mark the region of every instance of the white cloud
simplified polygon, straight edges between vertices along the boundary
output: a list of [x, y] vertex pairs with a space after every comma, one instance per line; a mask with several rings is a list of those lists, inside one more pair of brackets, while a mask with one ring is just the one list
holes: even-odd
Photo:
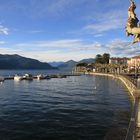
[[[93, 55], [97, 52], [101, 52], [106, 51], [103, 49], [105, 49], [104, 45], [103, 45], [98, 42], [89, 42], [85, 40], [75, 39], [69, 39], [65, 40], [61, 40], [45, 41], [37, 41], [30, 43], [23, 43], [17, 44], [15, 45], [17, 49], [21, 49], [23, 51], [34, 52], [38, 52], [43, 50], [44, 52], [57, 51], [57, 53], [59, 53], [61, 57], [66, 54], [71, 53], [82, 53], [80, 54], [85, 53], [91, 53], [91, 51]], [[76, 55], [75, 56], [76, 58]]]
[[11, 53], [18, 54], [29, 57], [36, 58], [42, 61], [66, 61], [70, 59], [79, 60], [83, 58], [94, 57], [96, 52], [96, 51], [103, 52], [104, 50], [101, 44], [97, 42], [87, 42], [83, 40], [77, 39], [69, 39], [65, 40], [61, 40], [45, 41], [37, 41], [33, 42], [16, 44], [11, 47], [11, 49], [3, 48], [0, 49], [0, 53]]
[[97, 37], [102, 37], [104, 35], [102, 34], [95, 34], [94, 37], [99, 38]]
[[115, 40], [111, 42], [109, 42], [111, 43], [107, 45], [110, 50], [111, 54], [112, 54], [116, 56], [121, 57], [125, 56], [128, 57], [140, 54], [140, 47], [136, 44], [132, 45], [131, 42], [129, 42], [121, 40]]
[[9, 49], [11, 48], [1, 47], [0, 48], [0, 54], [20, 54], [21, 50], [20, 50], [13, 48]]
[[[100, 33], [111, 30], [123, 28], [125, 27], [126, 18], [127, 20], [126, 14], [124, 14], [124, 10], [117, 10], [119, 11], [113, 10], [115, 11], [108, 12], [101, 14], [98, 15], [98, 18], [96, 22], [88, 25], [83, 28], [83, 31], [86, 31], [91, 32], [95, 34]], [[94, 17], [93, 18], [94, 20]]]
[[9, 34], [9, 29], [8, 28], [3, 26], [4, 25], [0, 25], [0, 34], [4, 34], [7, 35]]
[[65, 39], [67, 40], [60, 40], [46, 41], [37, 41], [29, 43], [24, 43], [16, 44], [17, 47], [23, 47], [21, 48], [25, 47], [23, 48], [33, 47], [35, 48], [36, 47], [40, 49], [41, 47], [42, 49], [49, 48], [53, 48], [51, 49], [55, 48], [59, 48], [58, 49], [62, 48], [67, 49], [80, 47], [84, 45], [85, 47], [86, 45], [82, 40], [76, 39], [67, 39], [69, 40]]
[[112, 55], [110, 56], [123, 57], [127, 57], [136, 55], [140, 54], [140, 46], [135, 45], [131, 46], [130, 44], [131, 43], [124, 40], [118, 40], [120, 39], [114, 40], [112, 41], [107, 44], [102, 44], [99, 42], [88, 42], [85, 40], [81, 40], [77, 39], [73, 40], [72, 39], [68, 39], [66, 40], [62, 40], [46, 41], [42, 41], [36, 42], [36, 41], [32, 43], [20, 44], [14, 45], [13, 47], [9, 48], [0, 47], [0, 53], [5, 54], [17, 54], [32, 58], [39, 59], [39, 60], [48, 62], [49, 61], [66, 61], [72, 59], [77, 61], [82, 59], [85, 58], [95, 57], [96, 54], [110, 53]]
[[78, 61], [84, 58], [93, 58], [95, 56], [92, 52], [88, 53], [84, 52], [80, 53], [82, 52], [69, 52], [65, 53], [53, 52], [54, 51], [50, 52], [44, 51], [41, 51], [37, 52], [31, 52], [21, 53], [21, 55], [25, 55], [23, 56], [34, 58], [39, 60], [42, 61], [50, 62], [55, 61], [67, 61], [72, 59]]
[[38, 33], [44, 33], [46, 31], [40, 30], [30, 30], [32, 31], [27, 31], [27, 33], [35, 34]]
[[122, 21], [115, 19], [117, 20], [107, 21], [103, 21], [99, 23], [89, 25], [84, 28], [86, 30], [91, 30], [96, 32], [97, 33], [98, 33], [111, 30], [114, 29], [122, 28]]

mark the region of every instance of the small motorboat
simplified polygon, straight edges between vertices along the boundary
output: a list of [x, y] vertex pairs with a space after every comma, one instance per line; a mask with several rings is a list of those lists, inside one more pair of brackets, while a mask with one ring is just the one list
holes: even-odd
[[41, 74], [37, 75], [37, 77], [38, 80], [51, 79], [51, 77], [47, 75], [46, 75]]
[[30, 74], [25, 74], [23, 77], [23, 79], [28, 80], [33, 80], [33, 76]]
[[41, 80], [46, 79], [46, 76], [45, 76], [41, 74], [37, 75], [37, 80]]
[[18, 75], [15, 75], [14, 78], [15, 81], [19, 81], [23, 80], [23, 77]]
[[1, 76], [0, 77], [0, 82], [4, 82], [5, 78]]

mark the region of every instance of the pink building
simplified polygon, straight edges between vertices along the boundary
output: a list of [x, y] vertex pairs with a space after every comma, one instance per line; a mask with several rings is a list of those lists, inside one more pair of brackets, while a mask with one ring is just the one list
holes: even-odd
[[135, 56], [131, 58], [128, 62], [128, 66], [131, 67], [140, 67], [140, 55], [136, 56]]

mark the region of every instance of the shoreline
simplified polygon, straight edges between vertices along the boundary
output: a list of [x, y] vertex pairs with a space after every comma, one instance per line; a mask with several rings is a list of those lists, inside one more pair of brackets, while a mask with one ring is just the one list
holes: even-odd
[[119, 80], [124, 84], [127, 89], [129, 94], [130, 94], [133, 99], [133, 108], [131, 114], [129, 125], [127, 130], [127, 134], [125, 140], [132, 140], [135, 136], [136, 140], [137, 140], [138, 137], [139, 139], [140, 133], [140, 109], [139, 111], [140, 105], [138, 97], [140, 90], [138, 90], [138, 89], [130, 80], [125, 77], [121, 75], [115, 74], [99, 73], [95, 73], [91, 72], [89, 73], [84, 73], [87, 75], [103, 76], [106, 76], [118, 79]]
[[132, 98], [133, 98], [133, 102], [135, 102], [136, 95], [137, 89], [135, 85], [129, 80], [123, 76], [119, 75], [112, 74], [102, 73], [95, 73], [91, 72], [89, 73], [84, 73], [87, 75], [104, 76], [106, 76], [114, 78], [119, 80], [124, 84]]

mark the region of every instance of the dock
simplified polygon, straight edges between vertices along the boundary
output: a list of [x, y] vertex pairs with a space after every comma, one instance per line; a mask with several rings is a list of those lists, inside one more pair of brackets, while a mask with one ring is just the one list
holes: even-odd
[[[51, 75], [47, 75], [47, 77], [43, 79], [45, 80], [46, 79], [59, 78], [65, 78], [73, 76], [81, 76], [81, 74], [55, 74]], [[5, 81], [6, 80], [14, 80], [14, 76], [9, 76], [7, 77], [3, 77]], [[33, 79], [37, 79], [37, 76], [33, 76]], [[26, 80], [25, 78], [24, 80]]]

